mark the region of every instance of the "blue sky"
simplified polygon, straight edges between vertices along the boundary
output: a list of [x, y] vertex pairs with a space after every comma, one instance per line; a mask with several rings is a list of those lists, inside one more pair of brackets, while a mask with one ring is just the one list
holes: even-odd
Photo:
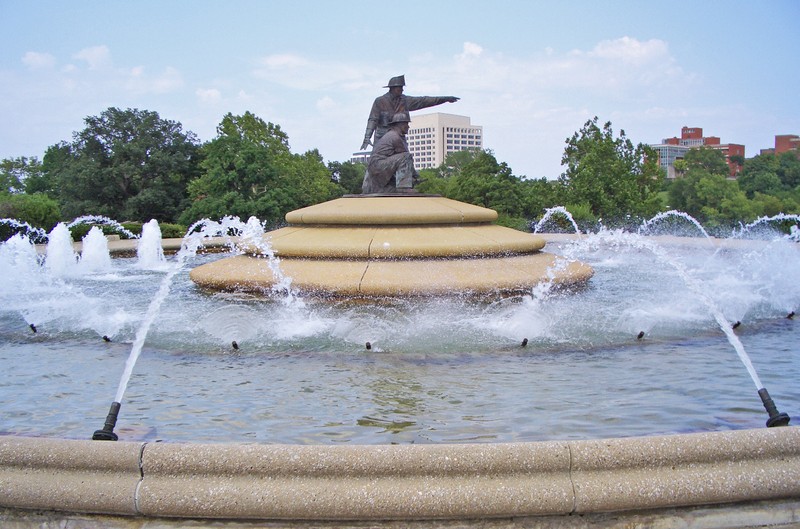
[[566, 139], [594, 116], [624, 131], [634, 143], [654, 143], [679, 134], [682, 125], [703, 127], [706, 135], [745, 145], [748, 158], [773, 145], [775, 134], [800, 134], [800, 0], [705, 0], [696, 2], [630, 1], [430, 1], [378, 2], [336, 1], [81, 1], [0, 0], [0, 157], [37, 156], [84, 127], [83, 119], [111, 107], [145, 109], [179, 122], [202, 141], [213, 139], [216, 126], [226, 113], [250, 112], [283, 128], [295, 153], [317, 148], [325, 159], [344, 161], [360, 146], [370, 105], [390, 77], [405, 73], [408, 95], [457, 95], [461, 101], [417, 112], [439, 111], [470, 116], [473, 124], [484, 126], [484, 143], [519, 176], [557, 178]]

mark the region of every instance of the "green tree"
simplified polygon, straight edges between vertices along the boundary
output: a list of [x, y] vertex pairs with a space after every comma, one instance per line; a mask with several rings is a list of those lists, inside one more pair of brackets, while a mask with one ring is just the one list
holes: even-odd
[[37, 228], [41, 228], [46, 231], [50, 231], [61, 219], [61, 213], [55, 200], [41, 193], [32, 194], [0, 195], [0, 217], [9, 218], [23, 221]]
[[800, 207], [800, 160], [794, 153], [788, 152], [780, 155], [768, 154], [759, 155], [747, 160], [737, 179], [738, 184], [752, 202], [761, 215], [774, 215], [778, 213], [797, 213]]
[[[54, 227], [61, 217], [58, 203], [53, 199], [42, 193], [26, 194], [13, 194], [0, 193], [0, 218], [8, 218], [24, 222], [32, 226], [48, 232]], [[9, 225], [0, 225], [0, 240], [5, 240], [18, 231]]]
[[660, 210], [661, 204], [658, 194], [664, 174], [658, 165], [658, 158], [651, 148], [642, 144], [634, 146], [622, 130], [616, 139], [610, 122], [605, 123], [601, 130], [597, 116], [584, 124], [583, 128], [569, 138], [561, 162], [568, 168], [559, 178], [563, 201], [567, 203], [588, 205], [593, 215], [608, 220], [622, 218], [627, 215], [650, 216]]
[[332, 179], [342, 187], [344, 193], [351, 194], [361, 194], [363, 180], [366, 168], [364, 164], [349, 162], [337, 162], [333, 161], [328, 163], [328, 169]]
[[43, 163], [48, 174], [52, 179], [62, 205], [62, 213], [68, 217], [97, 213], [119, 219], [146, 221], [152, 219], [169, 222], [174, 221], [186, 204], [186, 185], [195, 174], [198, 157], [198, 143], [192, 132], [184, 133], [179, 123], [163, 119], [155, 112], [132, 109], [122, 110], [111, 107], [99, 115], [85, 118], [86, 129], [74, 134], [72, 144], [62, 143], [48, 149]]
[[523, 215], [527, 218], [536, 218], [541, 216], [545, 210], [559, 204], [558, 193], [558, 183], [544, 178], [539, 179], [526, 179], [521, 181], [523, 197]]
[[800, 184], [800, 157], [797, 152], [786, 152], [779, 155], [779, 165], [777, 173], [786, 190], [787, 189], [797, 189]]
[[719, 150], [704, 146], [690, 149], [685, 155], [684, 159], [688, 171], [701, 169], [707, 171], [708, 173], [727, 177], [729, 173], [729, 168], [725, 160], [724, 154]]
[[243, 116], [225, 115], [217, 129], [217, 137], [203, 146], [204, 159], [201, 163], [202, 174], [188, 185], [191, 204], [181, 216], [181, 223], [190, 224], [202, 218], [218, 219], [226, 215], [233, 215], [245, 220], [251, 216], [278, 223], [288, 211], [329, 199], [341, 193], [341, 189], [334, 183], [318, 152], [314, 150], [301, 155], [291, 154], [287, 136], [278, 125], [268, 123], [247, 111]]
[[491, 151], [482, 150], [480, 151], [461, 151], [448, 155], [445, 161], [436, 172], [419, 186], [420, 191], [427, 192], [439, 191], [449, 198], [497, 210], [500, 215], [521, 216], [523, 212], [523, 193], [519, 178], [513, 175], [507, 164], [498, 162]]
[[685, 212], [711, 227], [729, 226], [741, 221], [753, 220], [757, 216], [759, 207], [749, 200], [736, 181], [728, 179], [728, 167], [721, 152], [710, 148], [690, 149], [686, 154], [685, 159], [687, 169], [684, 176], [675, 180], [669, 188], [669, 202], [671, 207]]
[[[0, 193], [4, 192], [11, 194], [20, 193], [27, 191], [32, 182], [42, 178], [42, 165], [36, 157], [21, 157], [3, 159], [0, 163]], [[29, 191], [34, 193], [38, 189], [33, 189]]]

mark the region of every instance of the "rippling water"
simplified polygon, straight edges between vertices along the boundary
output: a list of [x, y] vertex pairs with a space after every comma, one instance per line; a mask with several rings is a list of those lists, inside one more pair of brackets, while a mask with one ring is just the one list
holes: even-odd
[[[546, 250], [589, 263], [596, 271], [588, 286], [576, 292], [553, 292], [544, 288], [525, 296], [487, 304], [459, 298], [381, 304], [272, 299], [202, 292], [188, 280], [188, 268], [224, 255], [197, 256], [176, 276], [169, 295], [147, 337], [124, 396], [116, 431], [121, 439], [208, 442], [247, 441], [296, 444], [492, 442], [595, 438], [763, 427], [767, 418], [753, 381], [708, 306], [716, 307], [728, 322], [742, 322], [735, 333], [777, 405], [796, 422], [800, 403], [800, 321], [785, 317], [800, 304], [800, 257], [797, 243], [749, 241], [740, 248], [719, 249], [694, 238], [689, 246], [615, 232], [547, 246]], [[88, 439], [104, 423], [139, 324], [165, 272], [140, 268], [135, 258], [113, 259], [110, 269], [54, 278], [43, 268], [6, 257], [0, 260], [0, 366], [0, 431], [7, 434]]]

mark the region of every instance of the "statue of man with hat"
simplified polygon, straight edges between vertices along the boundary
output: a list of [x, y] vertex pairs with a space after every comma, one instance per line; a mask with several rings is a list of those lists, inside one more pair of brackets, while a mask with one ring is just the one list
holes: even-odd
[[389, 123], [389, 129], [376, 143], [369, 160], [362, 187], [362, 194], [389, 193], [411, 194], [417, 191], [413, 189], [414, 181], [418, 176], [413, 164], [413, 157], [407, 146], [406, 137], [409, 127], [410, 118], [407, 113], [402, 112], [394, 114]]
[[[452, 103], [458, 101], [459, 97], [449, 96], [407, 96], [403, 94], [405, 83], [404, 74], [390, 79], [386, 87], [390, 90], [385, 94], [375, 99], [371, 109], [361, 150], [365, 150], [370, 145], [375, 145], [386, 132], [390, 121], [395, 114], [400, 113], [408, 114], [412, 111], [435, 106], [447, 102]], [[374, 132], [374, 144], [371, 140]]]

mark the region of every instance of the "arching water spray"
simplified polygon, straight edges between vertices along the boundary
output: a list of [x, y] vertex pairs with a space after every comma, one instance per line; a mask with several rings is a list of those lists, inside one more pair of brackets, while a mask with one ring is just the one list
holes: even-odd
[[647, 250], [663, 262], [668, 264], [676, 271], [683, 282], [702, 302], [712, 315], [734, 349], [755, 385], [764, 405], [770, 416], [766, 426], [783, 426], [788, 424], [789, 418], [787, 414], [778, 412], [773, 402], [761, 381], [741, 341], [734, 332], [735, 327], [725, 316], [717, 305], [709, 296], [700, 283], [679, 260], [673, 258], [662, 246], [647, 240], [643, 236], [622, 233], [621, 231], [610, 232], [604, 231], [595, 236], [601, 240], [605, 238], [613, 238], [613, 243], [617, 245], [621, 242], [633, 248]]
[[130, 239], [134, 239], [138, 238], [136, 235], [116, 221], [107, 217], [95, 215], [90, 215], [88, 216], [78, 217], [68, 224], [67, 227], [70, 228], [83, 224], [100, 224], [110, 226], [116, 231], [123, 234]]
[[572, 224], [575, 234], [582, 234], [577, 224], [572, 216], [566, 208], [562, 206], [557, 206], [546, 210], [544, 215], [541, 220], [537, 223], [533, 229], [533, 233], [537, 233], [554, 215], [559, 214], [564, 216]]
[[773, 223], [789, 221], [793, 221], [795, 224], [792, 228], [790, 237], [795, 239], [800, 223], [800, 215], [792, 214], [785, 214], [781, 213], [773, 216], [763, 216], [748, 224], [741, 227], [738, 233], [734, 232], [734, 236], [740, 238], [757, 227], [763, 225], [769, 225]]
[[[187, 260], [196, 255], [197, 251], [203, 244], [204, 239], [217, 236], [228, 237], [230, 233], [241, 233], [241, 243], [256, 244], [265, 254], [270, 256], [270, 266], [273, 266], [274, 255], [267, 242], [263, 240], [263, 227], [254, 216], [245, 225], [236, 217], [225, 217], [219, 222], [203, 220], [190, 227], [176, 256], [176, 261], [162, 280], [159, 289], [149, 305], [144, 318], [136, 333], [133, 345], [125, 366], [115, 397], [103, 429], [95, 431], [93, 440], [117, 440], [113, 430], [123, 397], [136, 363], [140, 355], [149, 330], [159, 312], [161, 306], [169, 293], [170, 287], [176, 274], [182, 270]], [[287, 284], [291, 281], [281, 273], [280, 278]], [[277, 263], [274, 268], [279, 270]]]
[[711, 238], [701, 224], [693, 217], [687, 213], [675, 210], [671, 210], [669, 211], [660, 213], [643, 223], [638, 230], [638, 234], [643, 235], [650, 231], [651, 227], [665, 219], [672, 218], [680, 218], [685, 220], [691, 224], [706, 238]]
[[18, 233], [24, 232], [32, 241], [42, 242], [47, 239], [47, 232], [43, 229], [32, 226], [26, 222], [15, 219], [3, 218], [0, 221], [0, 225], [6, 225], [16, 230], [19, 230]]

